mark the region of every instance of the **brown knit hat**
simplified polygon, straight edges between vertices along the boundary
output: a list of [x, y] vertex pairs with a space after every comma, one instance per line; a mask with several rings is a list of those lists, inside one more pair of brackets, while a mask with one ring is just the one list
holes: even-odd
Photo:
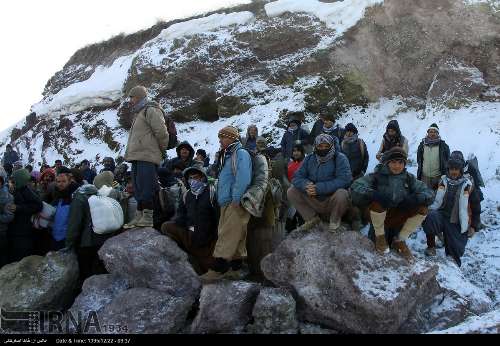
[[387, 151], [383, 154], [382, 160], [384, 164], [386, 164], [393, 160], [403, 160], [406, 164], [407, 160], [407, 154], [405, 150], [403, 148], [396, 146]]
[[134, 87], [129, 91], [128, 97], [136, 97], [142, 100], [143, 98], [147, 97], [147, 89], [143, 86], [139, 85]]
[[240, 137], [238, 129], [232, 126], [226, 126], [219, 131], [218, 136], [221, 137], [227, 137], [235, 140], [239, 140]]

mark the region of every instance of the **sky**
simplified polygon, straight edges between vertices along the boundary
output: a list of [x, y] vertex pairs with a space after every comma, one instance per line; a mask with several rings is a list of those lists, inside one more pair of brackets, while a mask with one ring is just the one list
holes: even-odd
[[81, 1], [55, 0], [17, 0], [2, 2], [0, 13], [0, 40], [2, 47], [0, 58], [0, 95], [2, 95], [3, 105], [0, 112], [0, 131], [10, 127], [26, 117], [29, 113], [31, 105], [40, 101], [45, 84], [57, 71], [61, 70], [64, 65], [77, 50], [89, 44], [102, 41], [121, 33], [132, 33], [152, 26], [159, 20], [168, 20], [183, 18], [228, 6], [251, 2], [251, 0], [144, 0], [140, 1], [122, 0], [91, 0]]

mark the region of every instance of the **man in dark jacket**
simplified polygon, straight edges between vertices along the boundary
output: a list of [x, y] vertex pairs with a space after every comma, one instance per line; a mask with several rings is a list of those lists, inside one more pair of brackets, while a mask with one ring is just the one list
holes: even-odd
[[314, 124], [310, 134], [310, 142], [313, 143], [318, 135], [322, 134], [327, 134], [333, 137], [335, 141], [335, 146], [336, 150], [340, 150], [340, 144], [344, 138], [345, 131], [340, 125], [336, 123], [335, 115], [330, 112], [327, 108], [323, 108], [320, 112], [319, 118]]
[[345, 126], [345, 135], [341, 145], [341, 150], [348, 158], [354, 180], [358, 179], [364, 175], [367, 169], [369, 161], [369, 155], [366, 144], [362, 139], [358, 137], [358, 131], [354, 124], [350, 123]]
[[181, 248], [187, 252], [196, 271], [200, 274], [206, 273], [213, 264], [214, 259], [212, 256], [217, 238], [217, 228], [218, 222], [217, 207], [213, 187], [209, 186], [208, 182], [208, 178], [202, 168], [194, 166], [186, 169], [183, 173], [185, 181], [188, 183], [189, 190], [184, 195], [180, 202], [176, 216], [172, 222], [167, 222], [162, 225], [162, 232], [177, 242]]
[[7, 238], [8, 227], [9, 223], [13, 221], [14, 217], [13, 213], [7, 210], [6, 206], [13, 204], [14, 202], [13, 196], [9, 193], [7, 173], [1, 165], [0, 167], [0, 268], [9, 263], [8, 252], [9, 254], [8, 236]]
[[101, 173], [107, 171], [114, 173], [116, 168], [115, 160], [111, 157], [105, 157], [103, 160], [103, 164], [104, 168], [99, 172]]
[[307, 156], [298, 171], [296, 172], [292, 181], [293, 186], [288, 189], [287, 194], [290, 202], [300, 214], [306, 222], [300, 229], [303, 230], [309, 230], [321, 222], [321, 215], [329, 221], [329, 231], [333, 233], [344, 230], [340, 221], [350, 206], [349, 195], [347, 191], [352, 179], [349, 163], [346, 156], [340, 152], [337, 152], [334, 145], [334, 140], [330, 135], [322, 134], [316, 138], [315, 145], [315, 150], [313, 154]]
[[468, 239], [469, 229], [473, 231], [478, 228], [480, 221], [480, 197], [471, 180], [464, 173], [465, 161], [461, 152], [453, 152], [447, 164], [448, 170], [448, 174], [442, 177], [437, 190], [435, 201], [430, 207], [430, 212], [422, 226], [427, 237], [427, 248], [424, 253], [428, 256], [436, 256], [436, 250], [435, 237], [443, 233], [445, 248], [445, 253], [453, 258], [456, 262], [458, 266], [461, 266], [461, 257], [463, 256]]
[[300, 112], [295, 112], [288, 115], [287, 131], [284, 134], [281, 141], [281, 150], [286, 164], [292, 156], [293, 146], [297, 144], [301, 144], [305, 146], [309, 144], [309, 134], [306, 130], [301, 128], [302, 121], [300, 117], [304, 115]]
[[35, 232], [31, 220], [31, 216], [40, 212], [43, 208], [42, 202], [38, 196], [29, 186], [31, 177], [27, 170], [21, 169], [13, 173], [12, 178], [14, 185], [14, 204], [7, 205], [7, 211], [15, 215], [14, 219], [9, 226], [8, 233], [10, 256], [9, 262], [15, 262], [19, 261], [25, 257], [33, 255], [35, 251]]
[[[81, 163], [80, 168], [80, 170], [84, 178], [88, 184], [92, 184], [94, 179], [97, 174], [96, 174], [95, 170], [91, 169], [90, 164], [91, 163], [87, 160], [83, 160]], [[56, 172], [59, 174], [59, 171]]]
[[19, 156], [17, 152], [13, 150], [12, 146], [9, 143], [6, 147], [6, 150], [3, 157], [3, 165], [6, 166], [12, 167], [18, 160], [19, 162]]
[[203, 165], [204, 168], [206, 168], [210, 166], [210, 161], [207, 152], [203, 149], [198, 149], [196, 152], [196, 158], [195, 160], [199, 162]]
[[81, 284], [87, 278], [93, 275], [106, 273], [104, 266], [97, 253], [106, 240], [110, 238], [113, 234], [104, 235], [100, 235], [93, 232], [92, 227], [92, 221], [88, 199], [92, 196], [97, 194], [97, 189], [94, 185], [86, 184], [81, 187], [74, 193], [70, 208], [67, 234], [66, 235], [66, 247], [70, 249], [75, 250], [78, 258], [80, 273], [80, 278]]
[[258, 129], [256, 125], [252, 124], [247, 128], [247, 133], [246, 137], [242, 138], [241, 142], [243, 147], [247, 150], [251, 152], [256, 152], [257, 148], [256, 146], [256, 142], [258, 135]]
[[436, 191], [442, 175], [446, 175], [447, 171], [446, 165], [450, 156], [450, 150], [448, 145], [440, 138], [438, 125], [434, 123], [429, 128], [427, 131], [427, 135], [420, 144], [417, 151], [417, 160], [418, 166], [417, 179], [421, 180], [429, 187]]
[[391, 120], [388, 124], [386, 128], [386, 132], [384, 133], [382, 141], [378, 152], [376, 156], [377, 160], [383, 162], [383, 154], [394, 147], [399, 147], [403, 149], [408, 155], [409, 151], [409, 147], [408, 140], [402, 134], [399, 124], [397, 120]]
[[[433, 202], [433, 192], [423, 183], [406, 171], [407, 155], [401, 147], [394, 147], [385, 153], [383, 157], [383, 163], [377, 166], [374, 173], [365, 176], [357, 180], [352, 184], [351, 191], [352, 200], [355, 205], [361, 208], [369, 205], [370, 217], [375, 233], [375, 247], [377, 252], [381, 254], [388, 253], [389, 249], [388, 243], [392, 243], [392, 248], [410, 262], [414, 261], [413, 256], [405, 243], [408, 238], [421, 224], [427, 215], [428, 207]], [[393, 239], [387, 239], [392, 230], [399, 230], [399, 234]]]

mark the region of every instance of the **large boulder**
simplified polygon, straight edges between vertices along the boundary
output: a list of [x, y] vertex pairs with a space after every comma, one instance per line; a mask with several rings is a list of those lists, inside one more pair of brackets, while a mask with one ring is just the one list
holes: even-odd
[[84, 320], [93, 312], [99, 315], [105, 307], [109, 304], [121, 293], [126, 291], [129, 287], [127, 280], [111, 274], [104, 274], [90, 277], [84, 282], [81, 294], [76, 299], [69, 311], [73, 317], [78, 317], [80, 314]]
[[439, 289], [436, 279], [437, 267], [423, 262], [418, 262], [414, 265], [408, 265], [405, 260], [394, 254], [382, 256], [375, 253], [373, 243], [356, 232], [347, 232], [336, 235], [317, 229], [308, 233], [295, 231], [283, 242], [274, 253], [263, 259], [261, 267], [266, 277], [276, 285], [294, 290], [297, 297], [299, 318], [304, 321], [315, 323], [343, 332], [366, 333], [395, 333], [407, 319], [416, 306], [429, 306]]
[[249, 322], [251, 318], [252, 309], [259, 293], [260, 287], [258, 284], [246, 282], [234, 281], [224, 281], [204, 286], [201, 293], [200, 302], [200, 309], [191, 327], [191, 332], [196, 334], [207, 333], [241, 333]]
[[192, 306], [191, 299], [184, 297], [175, 297], [163, 292], [146, 288], [134, 288], [121, 293], [108, 305], [104, 307], [100, 315], [101, 328], [103, 333], [120, 334], [126, 333], [135, 334], [159, 334], [176, 333], [184, 326], [187, 316]]
[[18, 311], [60, 311], [68, 308], [72, 302], [76, 294], [76, 288], [79, 276], [79, 270], [77, 258], [74, 253], [56, 252], [49, 252], [46, 257], [36, 256], [27, 257], [18, 262], [4, 266], [0, 271], [0, 307], [7, 310]]
[[260, 292], [253, 310], [254, 323], [247, 328], [249, 332], [257, 334], [296, 334], [298, 330], [298, 324], [296, 316], [296, 303], [291, 294], [285, 290], [277, 288], [263, 288]]
[[133, 288], [149, 288], [161, 291], [176, 297], [189, 297], [193, 303], [200, 291], [201, 284], [197, 274], [189, 263], [187, 254], [180, 249], [174, 241], [151, 228], [130, 230], [108, 240], [99, 251], [99, 256], [104, 262], [109, 273], [118, 275], [126, 279]]
[[433, 332], [433, 334], [500, 334], [500, 310], [498, 309], [484, 314], [479, 316], [472, 316], [462, 323], [453, 327], [444, 330], [438, 331]]

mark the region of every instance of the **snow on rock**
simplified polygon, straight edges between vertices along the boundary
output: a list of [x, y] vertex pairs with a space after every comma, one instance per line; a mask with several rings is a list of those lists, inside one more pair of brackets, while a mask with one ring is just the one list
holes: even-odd
[[479, 316], [474, 316], [469, 318], [464, 322], [458, 325], [448, 329], [440, 331], [436, 331], [431, 334], [496, 334], [500, 333], [500, 310], [495, 310]]
[[378, 4], [382, 4], [384, 0], [347, 0], [330, 3], [326, 3], [315, 0], [279, 0], [265, 5], [266, 14], [271, 17], [279, 16], [287, 12], [304, 12], [317, 17], [329, 27], [336, 30], [338, 38], [350, 28], [354, 26], [359, 20], [363, 18], [366, 8]]
[[98, 66], [90, 78], [84, 81], [72, 84], [51, 97], [39, 103], [32, 106], [32, 111], [40, 115], [51, 113], [54, 114], [63, 114], [75, 113], [96, 106], [110, 106], [122, 97], [122, 88], [132, 62], [134, 55], [117, 58], [111, 66]]
[[158, 37], [165, 40], [173, 40], [185, 36], [206, 33], [222, 27], [225, 27], [233, 25], [241, 25], [246, 24], [254, 20], [255, 16], [250, 12], [246, 11], [244, 12], [240, 12], [225, 14], [226, 13], [219, 14], [219, 13], [204, 17], [187, 21], [172, 25], [166, 29], [163, 30]]

